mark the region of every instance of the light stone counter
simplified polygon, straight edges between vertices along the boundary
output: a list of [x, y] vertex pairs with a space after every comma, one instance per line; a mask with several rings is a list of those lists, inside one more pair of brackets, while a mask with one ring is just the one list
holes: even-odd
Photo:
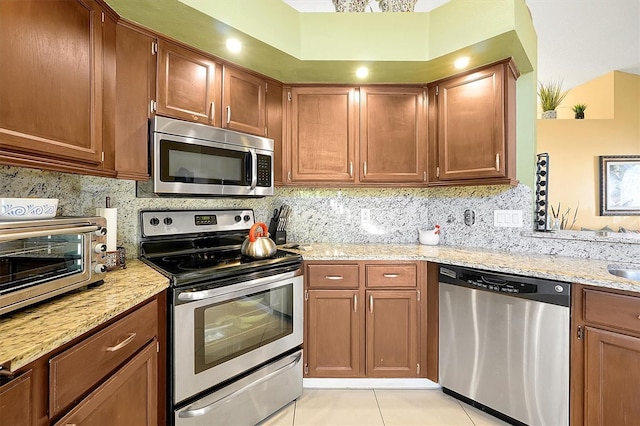
[[483, 249], [459, 248], [448, 246], [431, 246], [408, 244], [389, 245], [383, 244], [354, 244], [310, 243], [300, 245], [304, 250], [298, 252], [307, 260], [420, 260], [527, 276], [626, 290], [640, 292], [640, 282], [614, 276], [607, 271], [607, 265], [612, 262], [559, 256], [503, 252]]
[[46, 302], [0, 317], [0, 365], [7, 370], [14, 371], [55, 349], [166, 289], [169, 283], [167, 278], [138, 260], [127, 260], [127, 268], [108, 272], [104, 284], [92, 288], [76, 290]]

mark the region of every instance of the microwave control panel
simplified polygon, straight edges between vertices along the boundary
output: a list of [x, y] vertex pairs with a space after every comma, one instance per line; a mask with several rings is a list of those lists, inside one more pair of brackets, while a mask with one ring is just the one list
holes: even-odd
[[257, 154], [257, 186], [262, 187], [272, 187], [272, 160], [271, 156]]

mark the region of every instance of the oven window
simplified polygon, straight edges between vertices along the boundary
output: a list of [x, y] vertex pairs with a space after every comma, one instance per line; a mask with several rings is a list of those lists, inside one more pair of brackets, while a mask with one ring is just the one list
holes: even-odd
[[275, 341], [293, 333], [293, 283], [283, 286], [197, 309], [195, 311], [195, 340], [196, 344], [195, 359], [195, 372], [198, 373]]
[[0, 242], [0, 294], [4, 294], [40, 284], [49, 281], [84, 272], [82, 259], [83, 255], [83, 234], [70, 234], [44, 237], [25, 238], [6, 242]]
[[161, 164], [161, 180], [165, 182], [180, 182], [202, 184], [217, 184], [222, 185], [227, 184], [247, 186], [250, 182], [250, 170], [246, 167], [251, 158], [249, 153], [230, 149], [217, 148], [165, 140], [161, 140], [160, 160]]

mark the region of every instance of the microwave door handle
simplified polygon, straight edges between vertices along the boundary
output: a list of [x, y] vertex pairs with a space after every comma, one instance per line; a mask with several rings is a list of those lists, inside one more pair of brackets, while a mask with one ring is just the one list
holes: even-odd
[[255, 151], [256, 150], [250, 150], [251, 156], [251, 174], [252, 172], [250, 190], [254, 190], [256, 188], [257, 184], [257, 155]]
[[92, 232], [100, 229], [100, 227], [96, 225], [86, 225], [86, 226], [63, 228], [54, 229], [48, 228], [44, 228], [39, 230], [29, 231], [20, 231], [0, 234], [0, 242], [22, 239], [46, 236]]

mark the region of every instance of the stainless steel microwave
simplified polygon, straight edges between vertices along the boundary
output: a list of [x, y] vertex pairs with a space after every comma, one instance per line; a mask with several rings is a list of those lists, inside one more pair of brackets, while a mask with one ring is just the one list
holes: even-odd
[[259, 197], [273, 195], [273, 167], [274, 141], [270, 139], [200, 124], [159, 116], [150, 119], [150, 180], [137, 183], [137, 197], [162, 196], [189, 196], [196, 197], [229, 196]]
[[87, 285], [102, 282], [106, 275], [107, 268], [105, 256], [106, 252], [106, 220], [102, 217], [58, 217], [51, 219], [9, 222], [0, 222], [0, 315], [13, 311]]

